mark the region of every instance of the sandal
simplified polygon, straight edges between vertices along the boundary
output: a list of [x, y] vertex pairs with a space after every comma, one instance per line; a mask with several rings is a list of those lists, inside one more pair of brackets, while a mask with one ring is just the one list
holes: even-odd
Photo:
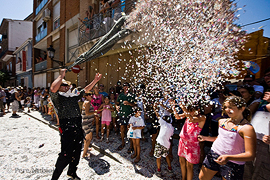
[[125, 146], [121, 144], [117, 149], [119, 151], [121, 151]]
[[129, 148], [127, 152], [128, 154], [132, 154], [130, 153], [134, 151], [134, 149], [133, 148]]

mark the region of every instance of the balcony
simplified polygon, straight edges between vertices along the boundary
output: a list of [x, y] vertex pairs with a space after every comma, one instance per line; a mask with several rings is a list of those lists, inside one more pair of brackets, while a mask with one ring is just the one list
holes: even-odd
[[38, 6], [36, 9], [35, 14], [37, 15], [45, 5], [48, 1], [49, 0], [43, 0]]
[[36, 42], [37, 43], [46, 36], [47, 36], [47, 28], [43, 29], [35, 38]]
[[[94, 39], [98, 38], [106, 34], [111, 28], [114, 24], [115, 21], [119, 19], [119, 15], [121, 18], [121, 14], [119, 13], [116, 14], [116, 8], [110, 10], [105, 13], [110, 15], [110, 17], [104, 17], [103, 13], [94, 14], [94, 15], [91, 19], [87, 21], [83, 21], [83, 24], [80, 25], [79, 30], [79, 34], [78, 38], [79, 46]], [[135, 0], [128, 0], [124, 1], [121, 1], [121, 13], [129, 14], [135, 6]]]
[[17, 63], [16, 66], [16, 73], [21, 73], [22, 71], [22, 63]]
[[43, 61], [39, 63], [35, 64], [35, 72], [47, 69], [47, 60], [46, 60], [44, 61]]

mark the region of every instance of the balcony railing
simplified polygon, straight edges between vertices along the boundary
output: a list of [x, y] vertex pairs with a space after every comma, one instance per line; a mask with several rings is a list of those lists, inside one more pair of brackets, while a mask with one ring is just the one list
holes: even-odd
[[43, 0], [38, 6], [36, 9], [35, 15], [36, 13], [36, 16], [45, 5], [48, 1], [49, 0]]
[[46, 29], [42, 29], [44, 30], [42, 31], [35, 37], [36, 43], [40, 41], [42, 39], [47, 35], [47, 28], [44, 28]]
[[7, 48], [6, 50], [3, 50], [0, 54], [0, 59], [3, 55], [4, 57], [4, 55], [7, 51]]
[[81, 45], [87, 42], [100, 37], [106, 34], [111, 28], [114, 24], [116, 20], [117, 20], [121, 17], [122, 13], [129, 14], [135, 6], [135, 0], [122, 0], [121, 3], [121, 13], [119, 13], [119, 9], [116, 8], [108, 10], [105, 15], [102, 13], [94, 14], [94, 15], [91, 19], [87, 21], [82, 21], [84, 22], [79, 28], [79, 37], [78, 35], [79, 41], [79, 45]]
[[35, 64], [35, 70], [36, 72], [39, 71], [46, 69], [47, 69], [47, 60], [43, 61], [39, 63]]
[[22, 71], [22, 63], [17, 63], [16, 66], [16, 73], [18, 73]]

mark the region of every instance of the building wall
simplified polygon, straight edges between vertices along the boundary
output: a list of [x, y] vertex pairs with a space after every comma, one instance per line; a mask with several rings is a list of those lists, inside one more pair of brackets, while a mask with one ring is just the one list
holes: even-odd
[[248, 35], [247, 42], [243, 45], [245, 46], [244, 50], [240, 50], [238, 54], [238, 59], [246, 61], [252, 61], [257, 63], [260, 67], [261, 68], [259, 72], [255, 74], [256, 79], [257, 78], [261, 78], [263, 76], [263, 72], [267, 64], [266, 62], [269, 44], [269, 38], [263, 37], [263, 29], [260, 30], [249, 34]]
[[2, 42], [0, 44], [2, 51], [8, 50], [8, 38], [3, 38], [3, 35], [7, 35], [8, 37], [8, 20], [4, 19], [3, 20], [0, 27], [0, 34], [2, 34]]
[[9, 50], [15, 51], [13, 50], [17, 49], [15, 48], [21, 46], [28, 38], [32, 37], [32, 22], [28, 21], [10, 21], [9, 23], [9, 27], [8, 31], [9, 31], [8, 41], [8, 46]]
[[[115, 86], [118, 81], [121, 81], [122, 83], [127, 82], [131, 83], [130, 82], [134, 81], [134, 75], [136, 68], [134, 63], [134, 59], [138, 56], [136, 52], [133, 50], [129, 50], [132, 52], [132, 56], [129, 52], [130, 51], [125, 51], [118, 53], [103, 56], [82, 64], [80, 64], [81, 69], [83, 69], [79, 74], [78, 83], [79, 81], [78, 86], [80, 86], [84, 87], [90, 83], [94, 78], [96, 73], [101, 73], [103, 77], [102, 78], [99, 82], [99, 84], [101, 83], [105, 85], [105, 91], [109, 92], [108, 91], [111, 86]], [[132, 60], [131, 62], [129, 61]]]

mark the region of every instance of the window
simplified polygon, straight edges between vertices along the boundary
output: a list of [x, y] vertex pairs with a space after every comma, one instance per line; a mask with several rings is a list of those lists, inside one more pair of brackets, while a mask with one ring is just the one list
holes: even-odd
[[43, 30], [42, 25], [40, 25], [37, 30], [37, 34], [40, 34], [42, 31]]
[[68, 31], [68, 62], [72, 62], [72, 61], [76, 60], [76, 59], [78, 56], [78, 29], [76, 28], [77, 29], [72, 29]]
[[57, 29], [60, 25], [60, 0], [53, 8], [53, 30]]
[[58, 18], [58, 19], [54, 21], [53, 26], [53, 30], [58, 29], [56, 28], [60, 27], [60, 18]]
[[28, 67], [28, 62], [29, 64], [28, 59], [28, 47], [26, 45], [25, 49], [26, 57], [26, 67]]

